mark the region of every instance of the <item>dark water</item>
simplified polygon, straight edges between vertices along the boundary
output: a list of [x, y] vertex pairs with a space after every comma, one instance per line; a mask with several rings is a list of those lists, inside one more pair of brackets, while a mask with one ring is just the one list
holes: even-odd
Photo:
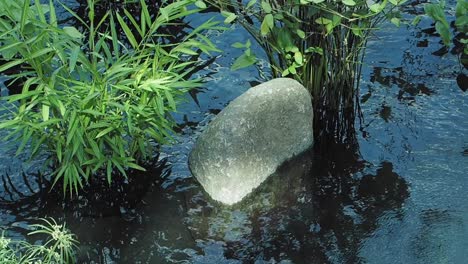
[[[61, 221], [65, 221], [81, 242], [80, 263], [467, 263], [468, 255], [468, 96], [457, 85], [456, 77], [463, 71], [455, 55], [449, 53], [441, 57], [431, 54], [442, 48], [438, 38], [422, 31], [432, 26], [424, 19], [418, 28], [410, 28], [385, 25], [369, 43], [362, 76], [361, 97], [364, 119], [359, 132], [359, 148], [350, 149], [345, 146], [330, 146], [329, 150], [318, 153], [308, 152], [285, 165], [261, 187], [239, 204], [232, 207], [224, 206], [212, 201], [191, 176], [187, 166], [187, 155], [196, 137], [207, 123], [229, 102], [261, 79], [257, 71], [249, 69], [232, 72], [228, 68], [240, 51], [230, 47], [232, 42], [250, 37], [239, 27], [222, 34], [214, 32], [211, 38], [226, 52], [206, 69], [211, 73], [205, 89], [197, 94], [198, 104], [189, 98], [176, 116], [181, 126], [181, 133], [177, 144], [165, 147], [162, 157], [168, 162], [143, 175], [134, 175], [135, 180], [124, 189], [122, 197], [101, 192], [92, 198], [83, 198], [78, 202], [66, 203], [52, 195], [26, 197], [22, 199], [10, 189], [11, 197], [5, 188], [10, 183], [0, 182], [3, 201], [0, 208], [0, 223], [11, 237], [23, 238], [28, 233], [27, 224], [36, 223], [38, 217], [52, 216]], [[12, 153], [1, 150], [0, 173], [9, 175], [17, 189], [30, 194], [21, 174], [31, 179], [41, 163], [25, 164]], [[415, 2], [406, 12], [420, 12], [423, 7]], [[206, 19], [201, 16], [191, 20], [195, 24]], [[29, 180], [32, 188], [37, 185], [34, 180]]]

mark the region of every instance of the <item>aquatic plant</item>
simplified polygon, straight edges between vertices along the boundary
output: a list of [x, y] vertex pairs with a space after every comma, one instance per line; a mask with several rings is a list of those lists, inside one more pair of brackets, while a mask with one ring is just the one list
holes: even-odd
[[[120, 12], [108, 11], [99, 21], [95, 21], [94, 0], [88, 0], [88, 16], [90, 23], [86, 23], [67, 6], [62, 5], [69, 13], [82, 23], [83, 31], [71, 26], [58, 26], [53, 0], [46, 6], [37, 1], [31, 5], [26, 1], [0, 1], [0, 44], [0, 54], [6, 62], [0, 66], [0, 74], [20, 65], [21, 71], [8, 75], [16, 82], [23, 80], [21, 93], [4, 97], [8, 102], [0, 127], [9, 131], [5, 140], [12, 142], [17, 154], [26, 153], [31, 160], [41, 154], [47, 155], [49, 164], [53, 169], [53, 185], [61, 182], [64, 192], [77, 192], [92, 176], [103, 175], [110, 184], [114, 170], [125, 176], [128, 169], [145, 170], [139, 165], [153, 154], [160, 145], [171, 141], [174, 123], [170, 116], [185, 93], [191, 89], [200, 86], [201, 79], [188, 80], [188, 76], [198, 64], [189, 57], [218, 50], [204, 34], [206, 29], [219, 29], [214, 21], [210, 20], [193, 29], [177, 43], [163, 43], [159, 41], [165, 34], [158, 31], [164, 26], [173, 24], [179, 19], [200, 11], [191, 0], [181, 0], [165, 5], [156, 16], [150, 15], [144, 0], [140, 0], [141, 14], [138, 20], [124, 9]], [[122, 28], [123, 36], [117, 33], [117, 24]], [[102, 30], [101, 26], [106, 22], [110, 26]]]
[[[212, 0], [211, 3], [221, 10], [222, 14], [226, 17], [225, 23], [239, 22], [260, 45], [266, 53], [270, 64], [273, 77], [285, 76], [294, 78], [303, 84], [310, 92], [313, 97], [315, 138], [325, 135], [333, 139], [352, 141], [354, 133], [355, 112], [359, 109], [358, 90], [362, 61], [366, 44], [371, 32], [376, 29], [377, 25], [386, 19], [397, 25], [403, 22], [397, 8], [407, 0], [385, 0], [381, 1], [347, 0], [338, 1], [322, 0], [302, 0], [298, 1], [288, 0], [252, 0], [246, 4], [238, 1], [224, 0]], [[251, 51], [249, 42], [245, 43], [234, 43], [234, 47], [245, 49], [245, 53], [234, 62], [232, 68], [236, 69], [254, 64], [257, 60], [256, 55]]]
[[[425, 4], [424, 8], [425, 12], [435, 23], [435, 27], [436, 31], [440, 36], [443, 42], [447, 46], [451, 45], [452, 40], [452, 36], [449, 23], [445, 11], [446, 10], [445, 1], [441, 1], [436, 3], [431, 3]], [[455, 18], [454, 25], [457, 31], [461, 33], [466, 35], [468, 32], [468, 2], [462, 0], [458, 0], [455, 9]], [[462, 37], [461, 41], [464, 47], [464, 53], [468, 55], [468, 39]]]
[[45, 224], [35, 224], [30, 227], [36, 229], [28, 234], [29, 235], [42, 234], [47, 236], [47, 240], [42, 245], [32, 244], [25, 241], [13, 241], [10, 239], [5, 237], [5, 233], [3, 232], [0, 237], [0, 264], [29, 264], [34, 263], [55, 264], [76, 263], [75, 251], [76, 251], [78, 242], [73, 234], [63, 225], [57, 224], [55, 220], [51, 218], [52, 219], [41, 219]]
[[18, 262], [17, 258], [16, 253], [12, 247], [11, 249], [11, 239], [6, 238], [4, 233], [3, 231], [0, 237], [0, 263], [3, 264], [17, 264]]

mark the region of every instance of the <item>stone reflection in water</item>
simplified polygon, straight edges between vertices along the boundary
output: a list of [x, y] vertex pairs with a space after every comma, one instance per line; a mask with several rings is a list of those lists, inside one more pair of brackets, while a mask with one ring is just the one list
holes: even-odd
[[[361, 262], [358, 253], [361, 241], [377, 228], [377, 219], [388, 210], [398, 210], [408, 195], [408, 189], [405, 181], [393, 171], [392, 163], [382, 162], [375, 175], [367, 174], [361, 177], [363, 169], [370, 166], [358, 158], [356, 152], [343, 146], [329, 148], [327, 153], [318, 154], [309, 152], [291, 161], [283, 166], [258, 189], [239, 204], [231, 208], [212, 202], [202, 206], [200, 196], [195, 196], [187, 202], [188, 212], [187, 223], [195, 239], [202, 241], [219, 241], [223, 246], [226, 259], [237, 259], [247, 263], [262, 263], [266, 261], [290, 261], [294, 263], [352, 263]], [[206, 205], [211, 209], [205, 210]]]
[[[65, 221], [70, 229], [78, 235], [81, 249], [80, 263], [101, 262], [111, 260], [120, 263], [164, 263], [178, 261], [193, 263], [261, 263], [277, 261], [289, 261], [295, 263], [354, 263], [362, 261], [358, 254], [361, 242], [377, 229], [377, 219], [389, 210], [399, 211], [408, 194], [406, 182], [393, 171], [392, 163], [383, 162], [375, 173], [363, 173], [373, 169], [370, 165], [358, 158], [355, 148], [339, 144], [320, 151], [310, 151], [286, 164], [255, 191], [239, 204], [231, 207], [222, 205], [212, 200], [192, 178], [179, 179], [166, 188], [160, 183], [149, 184], [151, 175], [157, 179], [161, 171], [155, 171], [144, 177], [134, 177], [142, 186], [128, 190], [127, 198], [136, 195], [132, 204], [124, 203], [115, 197], [101, 196], [89, 204], [69, 203], [61, 205], [52, 199], [45, 199], [34, 210], [19, 212], [24, 206], [15, 205], [18, 209], [15, 213], [17, 222], [25, 221], [36, 216], [52, 216], [61, 221]], [[95, 201], [101, 201], [109, 206], [96, 206]], [[28, 230], [16, 229], [27, 234]], [[82, 201], [91, 198], [82, 196]]]

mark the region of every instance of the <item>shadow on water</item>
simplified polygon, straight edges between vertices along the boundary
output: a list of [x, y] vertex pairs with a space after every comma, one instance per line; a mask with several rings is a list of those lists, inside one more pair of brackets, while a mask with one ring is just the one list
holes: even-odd
[[337, 260], [341, 263], [355, 263], [360, 261], [358, 254], [361, 241], [377, 228], [377, 220], [386, 211], [398, 211], [409, 194], [406, 182], [394, 172], [391, 163], [384, 161], [374, 174], [359, 175], [368, 164], [358, 158], [357, 153], [342, 145], [330, 147], [328, 154], [309, 151], [282, 166], [279, 170], [255, 191], [240, 203], [231, 207], [226, 207], [213, 202], [208, 202], [198, 194], [188, 200], [188, 226], [196, 240], [217, 242], [223, 253], [219, 260], [239, 259], [246, 263], [287, 260], [296, 263], [329, 263]]
[[183, 261], [198, 263], [264, 263], [284, 260], [299, 263], [357, 263], [361, 261], [358, 254], [361, 241], [376, 230], [379, 217], [387, 211], [399, 212], [401, 205], [409, 195], [406, 181], [393, 171], [391, 162], [382, 162], [376, 171], [367, 163], [359, 158], [356, 147], [340, 144], [321, 150], [310, 150], [284, 164], [266, 182], [240, 203], [233, 206], [226, 206], [213, 201], [193, 178], [179, 179], [164, 188], [162, 183], [170, 173], [170, 166], [163, 161], [152, 166], [148, 173], [135, 173], [128, 182], [123, 179], [108, 187], [105, 182], [92, 185], [79, 196], [71, 200], [63, 200], [61, 194], [50, 192], [20, 199], [12, 204], [2, 204], [2, 209], [15, 217], [15, 224], [11, 224], [10, 230], [25, 235], [28, 231], [24, 224], [37, 217], [54, 217], [60, 221], [65, 221], [68, 227], [76, 233], [80, 242], [80, 264], [95, 261], [99, 263], [135, 263], [139, 261], [146, 263], [161, 263]]

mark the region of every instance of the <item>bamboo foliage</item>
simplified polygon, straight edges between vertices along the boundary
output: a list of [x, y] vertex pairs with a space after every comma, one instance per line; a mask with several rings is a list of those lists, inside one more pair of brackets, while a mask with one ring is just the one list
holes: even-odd
[[[28, 153], [31, 160], [41, 153], [45, 153], [54, 171], [53, 175], [54, 185], [60, 182], [64, 192], [77, 193], [94, 175], [105, 175], [110, 184], [114, 171], [118, 171], [125, 176], [128, 169], [145, 170], [140, 164], [154, 153], [159, 145], [171, 142], [174, 123], [169, 114], [175, 111], [184, 94], [192, 88], [200, 86], [201, 79], [187, 80], [188, 74], [197, 66], [196, 62], [186, 59], [195, 54], [215, 52], [220, 51], [202, 34], [209, 29], [220, 29], [211, 19], [194, 29], [178, 43], [163, 44], [158, 41], [162, 36], [158, 30], [187, 15], [199, 12], [201, 8], [191, 7], [195, 1], [183, 0], [165, 5], [157, 16], [151, 17], [143, 0], [139, 23], [129, 12], [119, 13], [108, 12], [100, 21], [94, 21], [94, 0], [88, 0], [90, 24], [86, 24], [69, 7], [62, 5], [70, 14], [83, 22], [84, 33], [70, 26], [61, 27], [57, 25], [54, 1], [45, 6], [38, 1], [31, 5], [28, 1], [7, 1], [1, 0], [0, 30], [0, 53], [6, 63], [0, 66], [0, 72], [5, 72], [21, 64], [22, 70], [8, 77], [18, 81], [25, 80], [21, 93], [3, 98], [7, 103], [6, 113], [1, 119], [0, 128], [10, 131], [5, 139], [14, 144], [17, 154]], [[116, 29], [117, 24], [124, 30], [124, 36], [118, 36]], [[135, 31], [130, 30], [126, 21], [130, 21]], [[104, 23], [109, 25], [109, 30], [101, 30]]]

